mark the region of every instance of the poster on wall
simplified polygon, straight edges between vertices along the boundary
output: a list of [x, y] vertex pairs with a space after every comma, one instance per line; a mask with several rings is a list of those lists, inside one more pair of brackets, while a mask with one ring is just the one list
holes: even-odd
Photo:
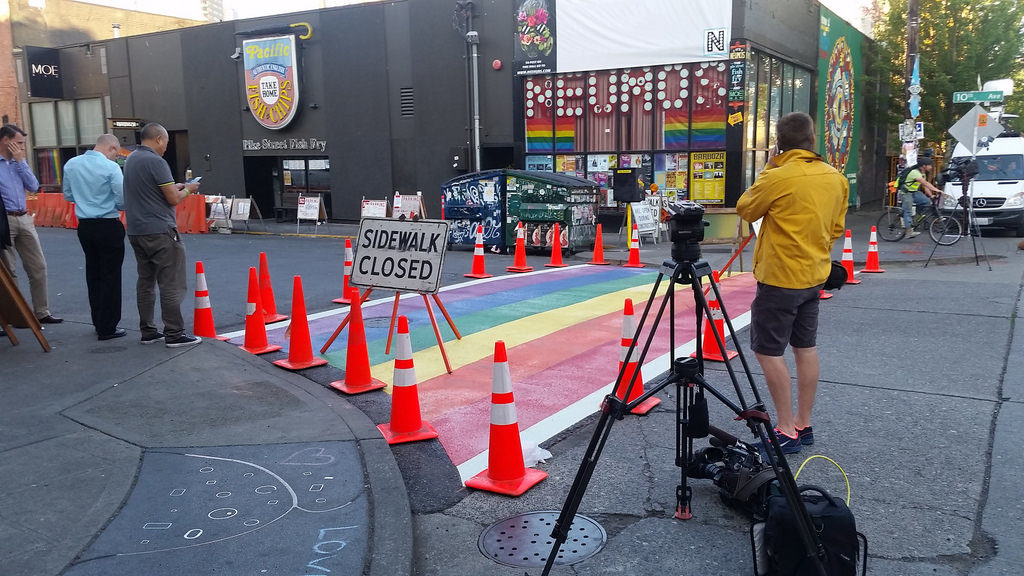
[[718, 152], [694, 152], [690, 154], [691, 179], [689, 194], [689, 199], [702, 204], [722, 205], [725, 201], [725, 151]]
[[518, 0], [515, 12], [515, 30], [513, 68], [517, 75], [549, 73], [555, 71], [555, 0]]
[[822, 134], [820, 152], [827, 162], [850, 179], [850, 205], [857, 204], [856, 172], [859, 164], [858, 149], [856, 143], [860, 141], [860, 97], [856, 85], [856, 80], [862, 60], [861, 34], [835, 14], [822, 7], [820, 17], [818, 75], [819, 79], [817, 111], [818, 133]]
[[251, 39], [243, 41], [242, 53], [245, 72], [245, 92], [249, 109], [253, 116], [263, 127], [274, 130], [282, 129], [289, 124], [294, 117], [298, 109], [300, 85], [296, 52], [297, 44], [295, 35], [285, 35]]

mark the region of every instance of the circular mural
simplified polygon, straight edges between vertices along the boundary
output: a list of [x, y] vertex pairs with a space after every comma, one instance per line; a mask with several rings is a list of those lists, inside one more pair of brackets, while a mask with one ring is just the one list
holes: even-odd
[[830, 55], [827, 71], [824, 116], [824, 149], [827, 162], [841, 172], [844, 172], [849, 159], [853, 136], [854, 116], [854, 75], [851, 51], [844, 38], [840, 38], [834, 45]]

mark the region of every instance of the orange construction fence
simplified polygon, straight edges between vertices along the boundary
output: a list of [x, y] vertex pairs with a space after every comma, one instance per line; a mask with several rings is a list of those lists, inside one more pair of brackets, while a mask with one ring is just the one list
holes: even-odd
[[[62, 193], [39, 193], [27, 197], [27, 210], [33, 214], [34, 224], [40, 227], [53, 227], [77, 229], [78, 223], [74, 210], [74, 204], [65, 200]], [[176, 215], [179, 232], [184, 233], [209, 233], [209, 223], [206, 217], [206, 200], [204, 195], [193, 195], [187, 197], [176, 206]], [[121, 212], [121, 222], [125, 221], [124, 213]]]

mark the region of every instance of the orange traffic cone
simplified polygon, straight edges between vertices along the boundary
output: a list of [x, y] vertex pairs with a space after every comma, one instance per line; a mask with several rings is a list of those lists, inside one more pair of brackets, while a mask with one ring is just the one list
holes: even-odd
[[348, 297], [350, 277], [353, 265], [353, 253], [351, 243], [351, 239], [346, 239], [345, 244], [345, 255], [343, 277], [343, 292], [342, 297], [331, 300], [335, 303], [344, 304], [349, 304], [351, 303]]
[[390, 423], [379, 424], [378, 427], [388, 444], [394, 444], [436, 438], [439, 434], [429, 423], [421, 419], [420, 407], [407, 318], [403, 315], [398, 318], [397, 348], [394, 366], [393, 390]]
[[352, 285], [349, 292], [349, 298], [351, 302], [347, 354], [344, 380], [332, 381], [329, 386], [347, 394], [356, 394], [383, 388], [387, 385], [378, 379], [373, 378], [370, 371], [370, 366], [364, 326], [359, 299], [359, 289]]
[[516, 272], [520, 273], [533, 271], [532, 267], [527, 265], [525, 251], [525, 234], [523, 228], [522, 222], [519, 222], [516, 229], [517, 237], [513, 265], [506, 268], [507, 272]]
[[631, 236], [629, 253], [628, 258], [628, 262], [622, 266], [624, 267], [644, 267], [645, 265], [639, 261], [639, 232], [636, 224], [634, 222]]
[[597, 231], [594, 235], [594, 257], [587, 263], [605, 266], [612, 262], [604, 260], [604, 242], [601, 238], [601, 224], [597, 223]]
[[249, 281], [244, 344], [240, 347], [251, 354], [262, 354], [279, 350], [281, 346], [268, 344], [262, 306], [261, 297], [256, 268], [250, 266], [249, 273]]
[[202, 261], [196, 261], [196, 270], [193, 333], [198, 336], [226, 341], [228, 337], [217, 336], [214, 321], [203, 265]]
[[599, 222], [596, 226], [594, 249], [592, 260], [587, 264], [596, 265], [609, 265], [610, 263], [604, 260], [603, 250], [602, 227]]
[[852, 246], [852, 241], [851, 232], [848, 228], [845, 232], [844, 246], [842, 254], [842, 265], [846, 268], [848, 276], [845, 284], [853, 285], [860, 284], [860, 280], [855, 278], [853, 267], [854, 269]]
[[[632, 402], [641, 396], [644, 392], [642, 371], [634, 359], [627, 364], [621, 380], [615, 385], [615, 392], [618, 398], [623, 399], [635, 372], [636, 380], [626, 402]], [[632, 344], [636, 329], [632, 299], [626, 298], [624, 305], [624, 314], [623, 318], [619, 368], [621, 373], [629, 349]], [[631, 414], [644, 415], [661, 402], [660, 398], [652, 396], [632, 409]]]
[[482, 225], [478, 225], [474, 249], [474, 254], [471, 273], [465, 274], [464, 277], [477, 278], [486, 278], [494, 276], [485, 272], [485, 266], [484, 255], [483, 234]]
[[512, 496], [518, 496], [548, 476], [547, 472], [525, 467], [511, 384], [511, 377], [504, 342], [498, 340], [495, 344], [490, 430], [489, 435], [488, 468], [465, 482], [467, 487], [490, 491]]
[[834, 295], [831, 293], [827, 292], [823, 289], [822, 288], [819, 292], [819, 299], [824, 300], [832, 298]]
[[276, 305], [265, 252], [261, 252], [259, 259], [259, 283], [265, 323], [271, 323], [286, 320], [288, 316], [277, 313]]
[[876, 226], [872, 226], [870, 234], [869, 245], [866, 262], [866, 266], [860, 271], [864, 273], [883, 273], [886, 271], [880, 268], [878, 254], [877, 231]]
[[[725, 349], [725, 358], [713, 332], [711, 323], [714, 322], [714, 328], [724, 343], [726, 337], [725, 333], [724, 318], [718, 301], [713, 290], [708, 292], [708, 304], [710, 311], [710, 317], [705, 317], [702, 335], [702, 355], [704, 359], [722, 362], [727, 358], [732, 359], [739, 354], [735, 351]], [[719, 272], [713, 270], [712, 275], [716, 285], [719, 281]], [[697, 357], [696, 351], [689, 357]]]
[[322, 358], [313, 356], [311, 341], [300, 276], [294, 276], [292, 300], [292, 318], [289, 328], [290, 335], [289, 352], [288, 358], [274, 361], [275, 365], [291, 370], [298, 370], [327, 364], [327, 360]]
[[552, 250], [550, 262], [544, 265], [547, 267], [565, 267], [568, 266], [562, 262], [561, 248], [562, 250], [560, 228], [558, 221], [553, 224], [552, 239]]

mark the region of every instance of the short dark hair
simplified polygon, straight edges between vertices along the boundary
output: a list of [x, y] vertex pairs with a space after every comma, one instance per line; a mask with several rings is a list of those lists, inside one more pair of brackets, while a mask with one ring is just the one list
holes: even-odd
[[167, 132], [165, 128], [158, 123], [152, 122], [144, 125], [141, 130], [140, 134], [141, 140], [153, 140]]
[[20, 134], [23, 136], [27, 136], [26, 132], [16, 125], [11, 123], [3, 125], [0, 129], [0, 139], [9, 138], [13, 138], [16, 134]]
[[924, 156], [926, 157], [923, 157], [919, 158], [917, 164], [918, 166], [933, 165], [933, 159], [930, 157]]
[[794, 149], [802, 149], [814, 152], [815, 141], [814, 121], [806, 112], [790, 112], [779, 119], [776, 126], [778, 148], [783, 151]]

